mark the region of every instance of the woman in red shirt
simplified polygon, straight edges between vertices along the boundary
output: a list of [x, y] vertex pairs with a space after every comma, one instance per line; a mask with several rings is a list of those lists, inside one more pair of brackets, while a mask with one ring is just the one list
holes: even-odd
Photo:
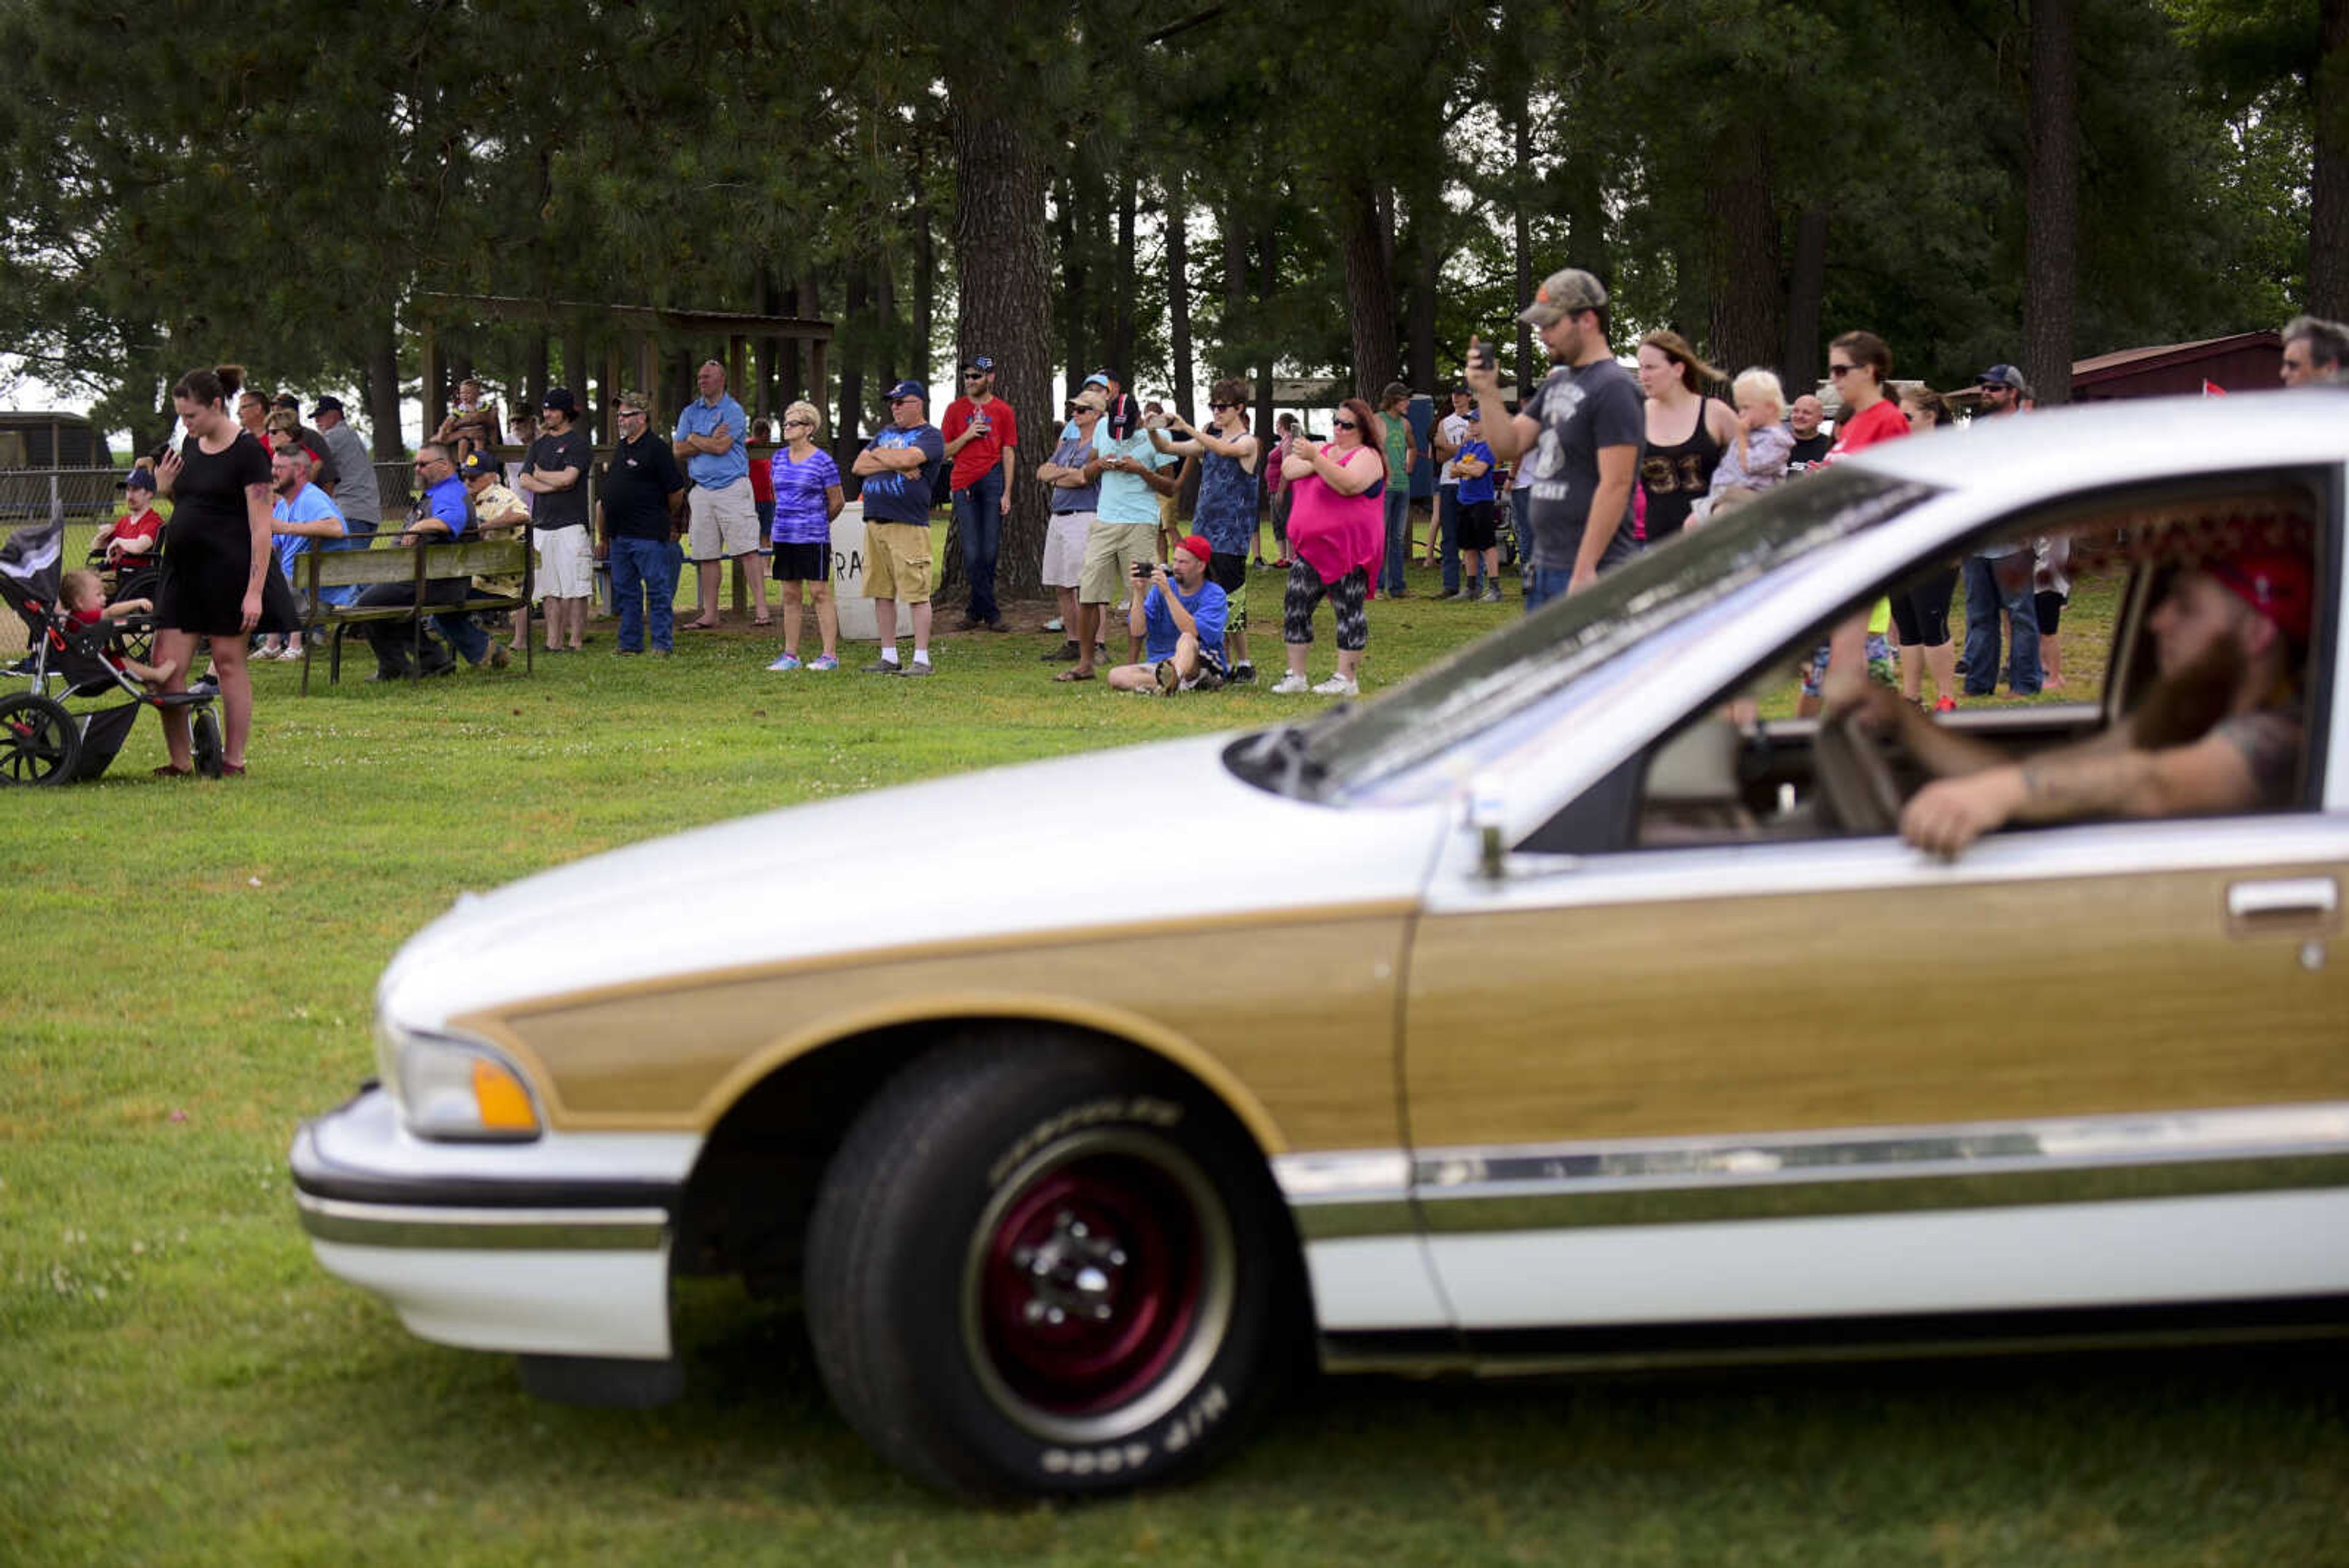
[[1826, 461], [1831, 462], [1879, 441], [1909, 435], [1909, 422], [1886, 392], [1893, 364], [1890, 350], [1880, 337], [1861, 329], [1839, 335], [1830, 345], [1829, 375], [1847, 411], [1838, 423], [1837, 438]]

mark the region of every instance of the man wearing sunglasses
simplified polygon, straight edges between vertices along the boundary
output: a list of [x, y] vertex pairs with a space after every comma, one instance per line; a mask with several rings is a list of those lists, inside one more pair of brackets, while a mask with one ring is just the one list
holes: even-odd
[[[897, 382], [885, 397], [892, 421], [854, 457], [851, 471], [864, 481], [860, 493], [865, 523], [865, 590], [874, 601], [879, 645], [878, 658], [863, 667], [864, 673], [926, 677], [932, 673], [928, 646], [932, 624], [929, 512], [937, 471], [947, 461], [943, 436], [926, 419], [926, 388], [909, 379]], [[909, 604], [914, 645], [912, 664], [901, 668], [895, 645], [896, 604], [901, 597]]]
[[1011, 506], [1010, 484], [1017, 441], [1017, 419], [1011, 405], [994, 395], [996, 367], [992, 358], [982, 354], [962, 366], [962, 394], [948, 404], [941, 424], [946, 452], [953, 463], [950, 484], [955, 520], [970, 587], [969, 606], [957, 628], [1009, 631], [994, 596], [1004, 518]]

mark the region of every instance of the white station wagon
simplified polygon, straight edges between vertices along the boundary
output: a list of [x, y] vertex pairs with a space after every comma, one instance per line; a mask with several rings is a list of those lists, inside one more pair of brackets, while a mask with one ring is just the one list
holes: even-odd
[[[2025, 1335], [2033, 1345], [2338, 1320], [2349, 1293], [2349, 971], [2331, 964], [2349, 854], [2349, 721], [2340, 638], [2349, 391], [2064, 410], [1889, 444], [1780, 490], [1359, 705], [1311, 711], [1276, 729], [1054, 761], [797, 807], [609, 854], [461, 900], [399, 951], [377, 996], [379, 1081], [300, 1130], [290, 1160], [300, 1215], [323, 1267], [382, 1296], [426, 1339], [516, 1355], [531, 1386], [566, 1397], [647, 1402], [680, 1387], [671, 1279], [710, 1272], [797, 1286], [823, 1377], [844, 1417], [895, 1464], [961, 1493], [1087, 1492], [1168, 1479], [1228, 1449], [1293, 1365], [1503, 1372]], [[2085, 821], [1991, 833], [1952, 860], [1910, 849], [1892, 829], [1920, 769], [1848, 723], [1743, 718], [1740, 693], [1779, 687], [1834, 623], [1987, 544], [2066, 537], [2116, 598], [2108, 648], [2067, 647], [2093, 700], [1966, 708], [1938, 722], [2019, 753], [2123, 723], [2154, 688], [2153, 607], [2199, 555], [2249, 540], [2313, 562], [2314, 617], [2286, 692], [2305, 736], [2284, 807], [2237, 815]], [[1136, 784], [1209, 824], [1128, 919], [1099, 915], [1101, 873], [1128, 857]], [[767, 891], [785, 867], [826, 895], [779, 907]]]

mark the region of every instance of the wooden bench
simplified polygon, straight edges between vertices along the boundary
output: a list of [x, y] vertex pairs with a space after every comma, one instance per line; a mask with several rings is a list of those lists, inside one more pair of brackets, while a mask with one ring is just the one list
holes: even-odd
[[[343, 635], [347, 627], [369, 622], [405, 621], [413, 624], [416, 656], [420, 663], [425, 618], [430, 617], [526, 607], [532, 601], [535, 558], [525, 528], [502, 535], [419, 545], [399, 544], [396, 534], [384, 535], [388, 542], [364, 548], [308, 550], [298, 558], [301, 586], [310, 606], [310, 620], [323, 633], [331, 635], [329, 682], [338, 682]], [[365, 588], [386, 584], [408, 584], [412, 591], [406, 602], [357, 606], [324, 604], [319, 590], [347, 587]], [[469, 595], [460, 601], [434, 602], [426, 598], [429, 583], [445, 578], [465, 578]], [[488, 594], [472, 586], [474, 576], [518, 576], [523, 584], [518, 597]], [[305, 638], [301, 693], [306, 695], [317, 637]], [[526, 672], [533, 668], [532, 639], [522, 639]]]

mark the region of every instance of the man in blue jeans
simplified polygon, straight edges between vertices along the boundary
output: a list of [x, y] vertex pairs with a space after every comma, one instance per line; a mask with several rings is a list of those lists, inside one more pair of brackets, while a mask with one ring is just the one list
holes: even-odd
[[[1964, 691], [1970, 698], [1993, 695], [2001, 673], [2001, 617], [2008, 621], [2011, 641], [2006, 650], [2006, 679], [2013, 696], [2037, 695], [2042, 686], [2038, 621], [2033, 590], [2034, 556], [2030, 540], [1991, 545], [1963, 562], [1966, 618], [1964, 649]], [[1978, 379], [1979, 419], [2013, 417], [2025, 410], [2033, 398], [2028, 381], [2015, 367], [2002, 362], [1986, 369]]]
[[667, 656], [673, 647], [673, 606], [681, 556], [675, 541], [688, 483], [670, 445], [651, 432], [651, 402], [642, 392], [627, 391], [617, 400], [618, 440], [597, 488], [598, 557], [609, 560], [618, 623], [616, 654], [639, 655], [649, 646], [655, 656]]
[[1411, 555], [1410, 506], [1410, 474], [1416, 465], [1415, 445], [1408, 415], [1411, 392], [1407, 385], [1398, 380], [1384, 387], [1378, 412], [1383, 428], [1381, 441], [1386, 470], [1382, 496], [1385, 546], [1380, 591], [1394, 598], [1407, 596], [1404, 569]]
[[[426, 489], [402, 536], [405, 543], [420, 546], [477, 536], [474, 514], [466, 487], [445, 445], [427, 441], [419, 450], [413, 469]], [[378, 659], [378, 670], [369, 680], [390, 680], [449, 673], [455, 661], [436, 639], [419, 635], [413, 624], [396, 621], [366, 622], [362, 629]], [[506, 655], [501, 647], [493, 659], [490, 639], [467, 612], [430, 618], [451, 646], [471, 663], [503, 664]], [[413, 587], [404, 582], [380, 584], [362, 591], [355, 602], [359, 607], [410, 603]], [[462, 576], [429, 580], [426, 587], [427, 602], [460, 603], [470, 595], [471, 578]], [[422, 659], [420, 670], [409, 662], [411, 646]]]
[[957, 628], [1009, 631], [995, 597], [995, 584], [1004, 519], [1010, 507], [1010, 483], [1017, 441], [1017, 420], [1011, 405], [993, 394], [997, 368], [991, 357], [980, 355], [962, 366], [962, 394], [948, 404], [940, 425], [947, 453], [953, 464], [950, 486], [956, 524], [970, 588], [969, 606]]

